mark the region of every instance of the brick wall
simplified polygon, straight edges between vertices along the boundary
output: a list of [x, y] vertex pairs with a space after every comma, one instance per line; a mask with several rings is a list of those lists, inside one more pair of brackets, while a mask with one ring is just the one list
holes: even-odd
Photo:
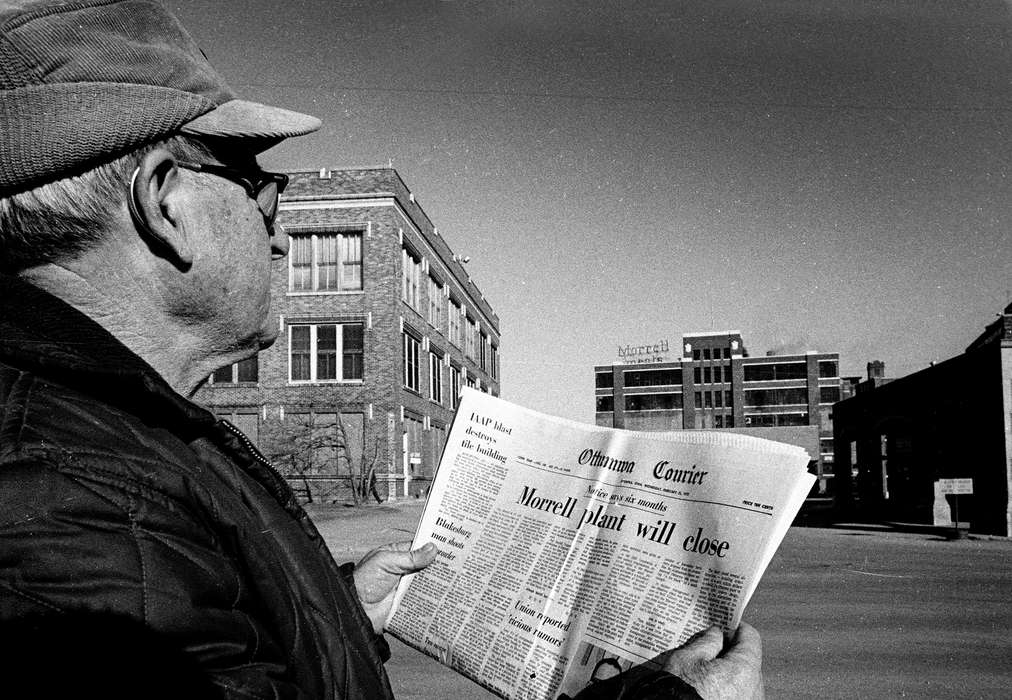
[[[419, 497], [426, 492], [453, 413], [449, 406], [449, 371], [444, 366], [442, 406], [430, 400], [428, 352], [420, 352], [420, 393], [414, 393], [403, 386], [402, 321], [479, 381], [492, 393], [499, 395], [499, 382], [448, 340], [445, 316], [439, 329], [429, 324], [426, 316], [428, 288], [422, 275], [420, 313], [402, 301], [402, 243], [415, 249], [501, 348], [497, 316], [394, 170], [384, 169], [346, 171], [291, 173], [278, 222], [294, 234], [310, 231], [362, 230], [362, 291], [319, 294], [296, 293], [289, 290], [290, 257], [275, 262], [272, 271], [272, 318], [281, 332], [276, 343], [259, 354], [259, 382], [254, 385], [216, 384], [202, 388], [196, 399], [221, 415], [238, 410], [258, 413], [257, 433], [263, 449], [276, 452], [278, 446], [262, 444], [265, 435], [276, 441], [286, 412], [361, 413], [363, 417], [363, 442], [368, 453], [374, 444], [379, 447], [378, 491], [385, 498], [393, 495]], [[292, 384], [289, 380], [288, 328], [292, 323], [359, 321], [363, 322], [363, 380], [353, 383]], [[307, 485], [315, 499], [350, 501], [347, 480], [318, 478]], [[429, 427], [419, 434], [418, 447], [423, 463], [409, 466], [414, 472], [410, 480], [402, 479], [407, 457], [402, 447], [405, 430], [414, 430], [413, 418]], [[295, 478], [290, 481], [304, 494], [307, 484]]]

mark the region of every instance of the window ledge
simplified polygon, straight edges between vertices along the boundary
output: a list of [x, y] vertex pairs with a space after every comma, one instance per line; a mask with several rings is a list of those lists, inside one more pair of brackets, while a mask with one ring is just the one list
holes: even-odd
[[287, 291], [286, 296], [294, 297], [309, 296], [337, 296], [360, 295], [365, 293], [364, 289], [359, 289], [357, 290], [339, 290], [317, 291], [307, 290], [309, 291]]
[[364, 384], [364, 380], [288, 380], [288, 386], [294, 386], [323, 385], [360, 385]]

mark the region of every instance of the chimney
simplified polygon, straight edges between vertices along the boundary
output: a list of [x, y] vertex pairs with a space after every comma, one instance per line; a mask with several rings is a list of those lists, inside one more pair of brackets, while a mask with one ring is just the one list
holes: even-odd
[[884, 379], [885, 375], [885, 362], [875, 360], [867, 363], [867, 375], [869, 380]]

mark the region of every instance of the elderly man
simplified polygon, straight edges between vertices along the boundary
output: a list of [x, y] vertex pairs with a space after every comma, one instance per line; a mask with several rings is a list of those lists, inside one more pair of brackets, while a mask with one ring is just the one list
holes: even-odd
[[[320, 126], [314, 117], [236, 99], [179, 23], [158, 4], [144, 1], [0, 2], [0, 636], [0, 649], [13, 672], [26, 674], [6, 653], [54, 672], [33, 678], [39, 694], [86, 668], [72, 658], [106, 659], [108, 673], [89, 680], [108, 698], [126, 676], [145, 685], [121, 687], [124, 696], [379, 698], [392, 696], [383, 663], [389, 653], [381, 635], [396, 582], [431, 563], [436, 549], [389, 546], [369, 554], [357, 565], [338, 566], [282, 478], [237, 429], [187, 400], [208, 375], [271, 344], [277, 331], [268, 318], [270, 261], [287, 253], [287, 239], [273, 227], [286, 175], [261, 171], [254, 156], [285, 138], [309, 133]], [[672, 653], [667, 665], [709, 697], [761, 696], [758, 636], [745, 626], [728, 649], [715, 631]], [[699, 697], [673, 675], [656, 697]], [[81, 688], [82, 678], [71, 678], [65, 687]]]

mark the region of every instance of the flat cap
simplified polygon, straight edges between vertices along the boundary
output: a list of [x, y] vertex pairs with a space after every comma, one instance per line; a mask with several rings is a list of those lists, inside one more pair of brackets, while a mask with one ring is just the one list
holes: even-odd
[[177, 134], [251, 139], [252, 148], [259, 151], [287, 137], [309, 133], [320, 127], [319, 119], [292, 111], [238, 99], [179, 22], [161, 4], [148, 0], [96, 0], [73, 2], [0, 0], [0, 196], [5, 196], [82, 172], [144, 145]]

